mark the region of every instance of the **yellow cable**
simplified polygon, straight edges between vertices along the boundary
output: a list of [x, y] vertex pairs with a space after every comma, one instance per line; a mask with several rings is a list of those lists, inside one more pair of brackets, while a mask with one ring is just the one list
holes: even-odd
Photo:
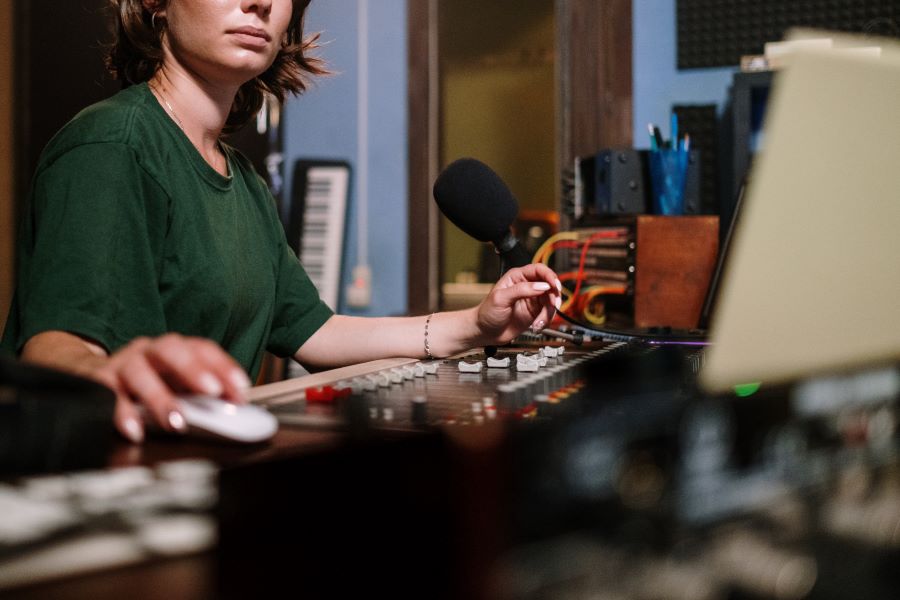
[[584, 308], [582, 312], [583, 317], [592, 324], [599, 325], [605, 323], [605, 305], [601, 301], [601, 313], [596, 313], [591, 310], [591, 303], [595, 297], [604, 291], [604, 288], [600, 286], [592, 286], [583, 291], [584, 299]]
[[[548, 265], [550, 257], [553, 253], [553, 245], [559, 241], [579, 241], [579, 234], [575, 232], [561, 232], [551, 236], [539, 247], [534, 256], [532, 262]], [[574, 299], [572, 295], [572, 291], [563, 286], [562, 291], [562, 295], [566, 298], [560, 306], [561, 312], [567, 312], [571, 306]]]
[[550, 255], [552, 255], [552, 245], [559, 241], [579, 241], [579, 234], [575, 232], [560, 232], [549, 237], [536, 252], [533, 258], [532, 262], [540, 262], [544, 264], [548, 264]]
[[584, 298], [584, 306], [583, 315], [587, 320], [593, 324], [599, 325], [605, 323], [605, 302], [603, 305], [604, 312], [600, 314], [590, 311], [591, 302], [598, 296], [604, 294], [620, 294], [625, 293], [626, 288], [622, 287], [606, 286], [591, 286], [583, 292]]
[[595, 314], [589, 310], [585, 310], [583, 314], [584, 318], [590, 323], [596, 325], [601, 325], [605, 324], [606, 319], [605, 314]]

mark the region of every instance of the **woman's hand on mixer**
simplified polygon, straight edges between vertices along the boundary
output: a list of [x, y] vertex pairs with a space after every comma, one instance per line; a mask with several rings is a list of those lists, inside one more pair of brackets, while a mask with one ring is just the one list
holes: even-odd
[[561, 284], [555, 272], [544, 264], [530, 264], [506, 272], [494, 286], [489, 294], [476, 309], [476, 324], [486, 345], [507, 343], [527, 329], [539, 331], [549, 324], [561, 304]]

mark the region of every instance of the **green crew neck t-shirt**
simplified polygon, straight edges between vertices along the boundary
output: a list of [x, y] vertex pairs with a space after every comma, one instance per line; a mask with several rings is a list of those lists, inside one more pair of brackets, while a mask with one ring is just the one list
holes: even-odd
[[0, 346], [10, 352], [18, 352], [27, 340], [42, 331], [63, 330], [92, 339], [112, 353], [138, 336], [156, 336], [169, 332], [208, 338], [222, 345], [255, 379], [265, 349], [279, 356], [290, 356], [332, 315], [286, 242], [273, 197], [245, 157], [223, 144], [230, 176], [225, 178], [208, 165], [144, 84], [138, 84], [82, 111], [51, 140], [40, 158], [19, 236], [16, 292]]

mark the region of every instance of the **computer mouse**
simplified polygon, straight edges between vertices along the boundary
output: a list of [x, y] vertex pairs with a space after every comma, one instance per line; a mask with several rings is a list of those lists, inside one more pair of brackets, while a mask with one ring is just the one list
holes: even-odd
[[206, 396], [191, 396], [177, 399], [176, 403], [188, 426], [187, 435], [196, 435], [226, 441], [245, 443], [258, 443], [272, 438], [278, 429], [278, 422], [275, 416], [261, 407], [249, 404], [236, 404], [218, 398]]

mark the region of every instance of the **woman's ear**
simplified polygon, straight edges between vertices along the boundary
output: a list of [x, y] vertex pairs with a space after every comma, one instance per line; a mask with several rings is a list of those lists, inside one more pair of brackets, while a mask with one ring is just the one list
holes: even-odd
[[142, 0], [143, 8], [152, 14], [157, 13], [162, 13], [161, 16], [165, 16], [164, 12], [165, 8], [165, 2], [162, 0]]

